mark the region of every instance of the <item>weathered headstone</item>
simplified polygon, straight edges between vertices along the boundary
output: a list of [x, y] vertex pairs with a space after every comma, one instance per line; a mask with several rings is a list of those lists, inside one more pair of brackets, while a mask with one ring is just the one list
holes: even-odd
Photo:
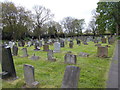
[[29, 56], [27, 52], [27, 48], [22, 48], [23, 54], [22, 58], [23, 57], [28, 57]]
[[71, 65], [67, 66], [65, 71], [62, 84], [61, 88], [78, 88], [78, 84], [80, 73], [80, 68], [75, 66], [69, 66]]
[[24, 78], [27, 86], [31, 87], [35, 87], [40, 83], [36, 81], [35, 82], [34, 71], [34, 67], [32, 65], [24, 64]]
[[102, 43], [106, 43], [106, 38], [103, 38], [101, 39]]
[[55, 42], [54, 45], [54, 51], [52, 52], [60, 52], [60, 43], [59, 42]]
[[12, 49], [13, 51], [13, 55], [16, 56], [18, 55], [18, 48], [15, 44]]
[[76, 64], [77, 63], [77, 59], [76, 55], [74, 55], [71, 53], [67, 53], [64, 57], [64, 61], [65, 59], [64, 63], [72, 64]]
[[104, 58], [108, 57], [108, 47], [99, 46], [97, 49], [97, 56], [100, 57], [106, 57]]
[[70, 41], [69, 46], [71, 48], [73, 48], [74, 43], [72, 42], [74, 41]]
[[53, 55], [53, 50], [49, 50], [47, 54], [48, 60], [51, 61], [56, 61], [56, 60]]
[[2, 66], [2, 73], [0, 74], [2, 77], [2, 79], [10, 79], [8, 78], [16, 79], [17, 78], [16, 73], [16, 72], [13, 59], [11, 52], [10, 46], [9, 48], [4, 48], [6, 47], [2, 46], [2, 52], [1, 50], [2, 54], [2, 58], [1, 62]]
[[33, 56], [32, 55], [30, 59], [33, 60], [37, 60], [41, 57], [37, 56], [35, 56], [35, 53]]
[[49, 51], [49, 46], [50, 45], [47, 44], [43, 45], [43, 51]]

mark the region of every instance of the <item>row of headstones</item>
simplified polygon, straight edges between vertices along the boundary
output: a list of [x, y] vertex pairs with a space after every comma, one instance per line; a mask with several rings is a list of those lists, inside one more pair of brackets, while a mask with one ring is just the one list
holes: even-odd
[[[3, 45], [2, 48], [2, 57], [3, 55], [2, 60], [2, 73], [0, 74], [3, 80], [4, 79], [17, 79], [16, 71], [15, 68], [12, 55], [11, 53], [11, 49], [9, 48], [5, 48]], [[65, 72], [62, 84], [62, 88], [77, 88], [78, 84], [80, 69], [79, 67], [73, 66], [67, 66]], [[34, 67], [31, 65], [29, 65], [25, 64], [24, 67], [24, 78], [27, 86], [31, 87], [35, 87], [40, 83], [36, 81], [35, 82], [34, 71]]]

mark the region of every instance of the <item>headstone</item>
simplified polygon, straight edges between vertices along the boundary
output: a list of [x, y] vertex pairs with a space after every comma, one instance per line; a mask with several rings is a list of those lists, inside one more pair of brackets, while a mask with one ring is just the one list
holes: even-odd
[[42, 47], [42, 41], [39, 41], [39, 47]]
[[40, 43], [36, 42], [34, 47], [35, 47], [34, 51], [38, 51], [41, 50], [37, 47], [39, 47], [39, 44]]
[[88, 57], [89, 55], [89, 54], [84, 52], [80, 52], [78, 56], [84, 57]]
[[88, 43], [87, 42], [83, 42], [84, 45], [88, 45]]
[[64, 58], [65, 62], [64, 63], [72, 64], [76, 64], [77, 60], [77, 59], [76, 55], [74, 55], [71, 53], [67, 53]]
[[22, 39], [21, 44], [23, 48], [25, 44], [25, 43]]
[[60, 52], [60, 43], [59, 42], [55, 42], [54, 45], [54, 51], [52, 52]]
[[56, 60], [53, 56], [53, 50], [49, 50], [47, 54], [48, 60], [51, 61], [56, 61]]
[[29, 55], [27, 53], [27, 48], [22, 48], [23, 54], [22, 58], [23, 57], [28, 57]]
[[108, 57], [108, 47], [99, 46], [97, 49], [97, 56], [100, 57], [104, 57], [104, 58]]
[[13, 46], [13, 42], [9, 41], [9, 45], [11, 49]]
[[61, 88], [78, 88], [78, 84], [80, 73], [80, 68], [75, 66], [69, 66], [71, 65], [67, 66], [65, 71], [62, 84]]
[[[2, 79], [9, 79], [9, 78], [16, 79], [18, 77], [16, 76], [16, 70], [15, 69], [13, 58], [11, 53], [11, 50], [10, 47], [9, 48], [5, 48], [4, 46], [2, 46], [2, 51], [1, 52], [2, 52], [2, 60], [1, 60], [1, 64], [2, 64], [2, 73], [0, 74]], [[1, 49], [0, 50], [1, 50]]]
[[49, 46], [50, 45], [47, 44], [43, 45], [43, 51], [49, 51]]
[[106, 38], [103, 38], [101, 39], [102, 43], [106, 43]]
[[64, 41], [62, 40], [60, 40], [60, 46], [63, 47], [64, 47]]
[[36, 81], [35, 82], [34, 71], [34, 67], [32, 65], [24, 64], [24, 78], [27, 86], [31, 87], [35, 87], [40, 83]]
[[74, 41], [70, 41], [69, 46], [71, 48], [73, 48], [74, 43], [72, 42]]
[[32, 44], [31, 40], [30, 42], [29, 40], [27, 45], [29, 48]]
[[101, 46], [101, 44], [95, 44], [95, 46]]
[[30, 59], [33, 60], [37, 60], [41, 57], [37, 56], [35, 56], [35, 53], [33, 56], [32, 55]]
[[13, 51], [13, 55], [16, 56], [18, 55], [18, 48], [15, 44], [12, 49]]
[[77, 39], [76, 42], [77, 40], [77, 45], [80, 45], [81, 43], [81, 41]]

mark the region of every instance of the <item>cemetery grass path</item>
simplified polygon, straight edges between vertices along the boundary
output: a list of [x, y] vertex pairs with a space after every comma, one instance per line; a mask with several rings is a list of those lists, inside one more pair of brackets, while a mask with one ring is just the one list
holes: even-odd
[[[77, 64], [73, 66], [77, 66], [81, 68], [79, 81], [78, 83], [78, 87], [81, 88], [105, 88], [109, 69], [112, 58], [114, 48], [115, 44], [110, 46], [108, 56], [109, 54], [109, 58], [100, 58], [96, 57], [97, 49], [98, 48], [93, 45], [96, 45], [92, 42], [88, 42], [89, 45], [85, 45], [81, 44], [79, 47], [76, 43], [76, 41], [74, 41], [74, 48], [72, 49], [69, 48], [67, 44], [64, 48], [61, 48], [61, 52], [59, 53], [55, 53], [54, 56], [57, 60], [56, 62], [51, 62], [47, 61], [47, 52], [41, 51], [33, 51], [34, 47], [29, 47], [27, 48], [28, 50], [29, 57], [21, 58], [20, 56], [22, 56], [22, 47], [19, 47], [19, 53], [18, 51], [19, 56], [14, 56], [13, 59], [14, 59], [15, 67], [17, 75], [19, 78], [14, 81], [3, 81], [2, 86], [3, 84], [3, 88], [20, 88], [25, 85], [23, 69], [23, 65], [25, 64], [29, 64], [34, 66], [35, 70], [35, 80], [39, 82], [40, 82], [39, 88], [59, 88], [61, 87], [64, 74], [65, 69], [68, 64], [64, 64], [64, 56], [67, 51], [71, 51], [75, 54], [77, 55], [80, 52], [85, 52], [90, 54], [90, 56], [88, 57], [77, 57]], [[33, 54], [34, 52], [36, 56], [40, 56], [40, 59], [36, 61], [31, 60], [29, 59]], [[53, 46], [50, 46], [50, 49], [53, 49]], [[102, 44], [103, 46], [108, 44]], [[43, 49], [42, 47], [41, 49]]]

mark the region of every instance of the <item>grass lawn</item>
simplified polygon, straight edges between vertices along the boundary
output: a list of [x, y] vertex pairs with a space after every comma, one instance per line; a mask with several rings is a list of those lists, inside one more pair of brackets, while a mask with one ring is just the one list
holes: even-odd
[[[38, 87], [41, 88], [60, 88], [62, 84], [62, 80], [64, 75], [64, 71], [65, 71], [67, 65], [71, 65], [69, 64], [64, 64], [64, 57], [66, 52], [69, 51], [73, 51], [71, 52], [77, 55], [80, 52], [85, 52], [90, 54], [90, 56], [88, 57], [77, 57], [77, 64], [73, 66], [77, 66], [81, 68], [79, 81], [78, 83], [78, 87], [81, 88], [105, 88], [106, 86], [106, 81], [108, 77], [108, 73], [110, 66], [111, 61], [114, 49], [115, 44], [111, 45], [109, 46], [111, 46], [108, 50], [108, 52], [109, 58], [100, 58], [96, 57], [97, 52], [97, 48], [93, 42], [88, 42], [89, 45], [85, 45], [81, 44], [79, 47], [76, 43], [76, 41], [74, 41], [74, 48], [72, 49], [69, 48], [67, 44], [64, 48], [61, 48], [61, 52], [59, 53], [55, 53], [54, 56], [57, 60], [58, 61], [54, 62], [47, 61], [47, 52], [43, 51], [33, 51], [34, 47], [34, 46], [29, 47], [27, 48], [29, 56], [29, 57], [22, 58], [19, 56], [22, 56], [22, 47], [19, 47], [19, 49], [18, 56], [13, 56], [15, 67], [18, 78], [19, 79], [17, 79], [13, 81], [4, 81], [3, 79], [2, 86], [4, 88], [20, 88], [24, 85], [25, 85], [23, 69], [23, 65], [25, 64], [29, 64], [34, 66], [35, 70], [35, 80], [39, 82], [40, 83]], [[34, 53], [37, 55], [35, 56], [40, 56], [40, 59], [36, 61], [31, 60], [29, 59], [33, 54]], [[50, 46], [50, 49], [53, 49], [53, 46]], [[103, 46], [108, 44], [102, 44]], [[42, 46], [41, 49], [43, 49]]]

